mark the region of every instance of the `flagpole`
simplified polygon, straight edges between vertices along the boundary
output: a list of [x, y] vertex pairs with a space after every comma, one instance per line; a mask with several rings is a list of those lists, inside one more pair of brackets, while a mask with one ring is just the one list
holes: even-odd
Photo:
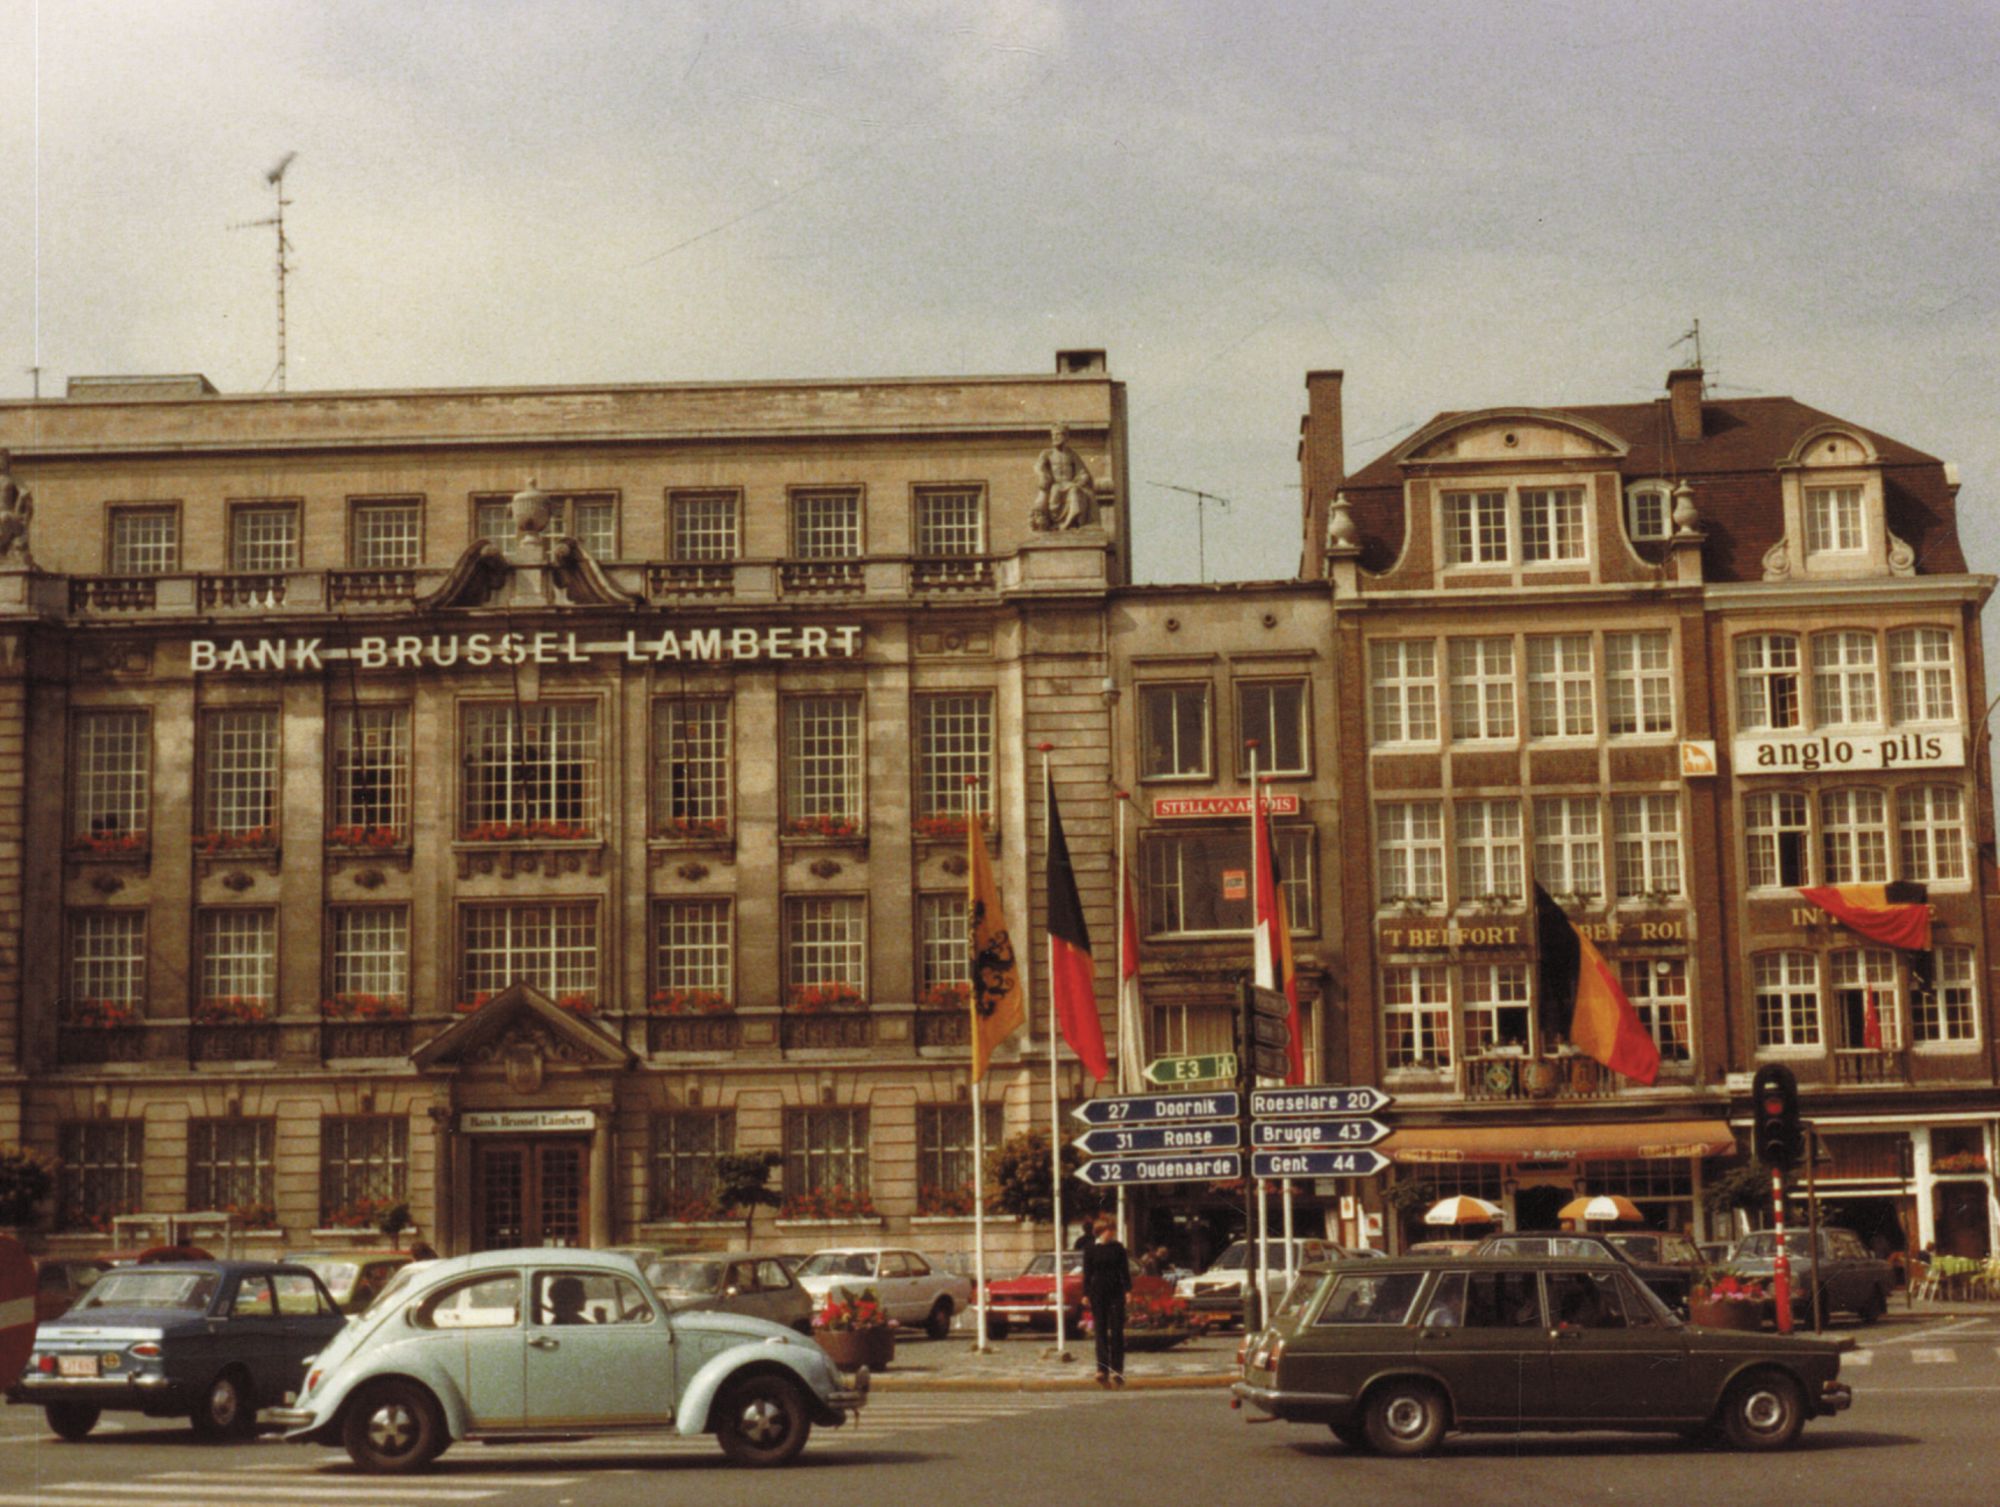
[[[1261, 791], [1258, 781], [1259, 739], [1246, 739], [1250, 757], [1251, 887], [1253, 958], [1253, 984], [1262, 987], [1270, 983], [1273, 967], [1267, 955], [1267, 939], [1260, 936], [1257, 928], [1259, 896], [1270, 875], [1268, 853], [1260, 864], [1259, 855], [1262, 848]], [[1260, 1325], [1269, 1323], [1269, 1235], [1265, 1180], [1256, 1178], [1256, 1240], [1258, 1315]], [[1256, 1047], [1254, 1039], [1247, 1039], [1242, 1046], [1249, 1059], [1246, 1081], [1254, 1087], [1257, 1077], [1255, 1069]]]
[[[1131, 1073], [1130, 1054], [1136, 1048], [1129, 1038], [1126, 1021], [1124, 964], [1127, 943], [1126, 930], [1126, 884], [1125, 817], [1126, 793], [1121, 790], [1114, 792], [1117, 805], [1116, 845], [1117, 863], [1116, 895], [1118, 920], [1116, 945], [1118, 988], [1116, 999], [1119, 1070], [1120, 1091], [1130, 1091]], [[1116, 1195], [1116, 1213], [1118, 1240], [1128, 1242], [1126, 1187], [1120, 1182]]]
[[[987, 1293], [984, 1240], [985, 1235], [983, 1117], [983, 1075], [982, 1071], [969, 1071], [969, 1089], [972, 1101], [974, 1214], [975, 1230], [975, 1314], [976, 1330], [973, 1348], [976, 1353], [989, 1352]], [[978, 1068], [977, 1005], [975, 976], [972, 1003], [975, 1038], [973, 1068]], [[969, 817], [972, 803], [976, 801], [976, 776], [969, 775], [965, 777]], [[969, 841], [980, 841], [979, 822], [968, 819]], [[968, 882], [977, 874], [976, 854], [970, 854]]]
[[[1049, 936], [1049, 971], [1051, 983], [1049, 1013], [1049, 1059], [1051, 1074], [1051, 1109], [1052, 1211], [1054, 1255], [1052, 1302], [1055, 1312], [1056, 1334], [1054, 1358], [1067, 1361], [1065, 1312], [1063, 1298], [1065, 1281], [1061, 1154], [1062, 1142], [1059, 1079], [1059, 1050], [1060, 1032], [1056, 1006], [1056, 939], [1052, 931]], [[1049, 815], [1053, 800], [1052, 772], [1049, 756], [1053, 745], [1045, 742], [1038, 745], [1043, 757], [1045, 800], [1045, 843], [1051, 825]]]

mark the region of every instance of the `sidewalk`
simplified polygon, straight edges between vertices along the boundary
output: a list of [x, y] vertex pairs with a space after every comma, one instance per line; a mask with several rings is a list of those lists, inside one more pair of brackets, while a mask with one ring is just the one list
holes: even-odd
[[[1086, 1335], [1067, 1336], [1068, 1362], [1053, 1356], [1054, 1333], [1028, 1333], [989, 1343], [986, 1353], [976, 1351], [969, 1324], [961, 1324], [946, 1341], [899, 1338], [892, 1367], [872, 1377], [876, 1391], [1035, 1391], [1096, 1390], [1093, 1341]], [[1234, 1379], [1239, 1332], [1192, 1338], [1167, 1351], [1127, 1353], [1126, 1389], [1219, 1388]]]

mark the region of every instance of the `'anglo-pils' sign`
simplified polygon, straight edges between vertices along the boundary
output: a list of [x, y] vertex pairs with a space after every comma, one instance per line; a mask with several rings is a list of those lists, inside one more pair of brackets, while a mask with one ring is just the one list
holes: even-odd
[[1959, 767], [1965, 763], [1964, 735], [1955, 730], [1839, 734], [1834, 732], [1737, 739], [1732, 749], [1737, 776], [1808, 773], [1819, 771], [1859, 771]]

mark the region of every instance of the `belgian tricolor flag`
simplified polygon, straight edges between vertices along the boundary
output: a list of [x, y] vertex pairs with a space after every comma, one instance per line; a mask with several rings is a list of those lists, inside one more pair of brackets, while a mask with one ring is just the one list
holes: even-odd
[[1802, 888], [1800, 892], [1805, 899], [1849, 929], [1870, 940], [1907, 952], [1928, 952], [1931, 946], [1931, 927], [1926, 885], [1917, 882], [1899, 881], [1886, 884], [1856, 884]]
[[1538, 1015], [1544, 1042], [1562, 1035], [1585, 1054], [1629, 1079], [1648, 1085], [1655, 1083], [1660, 1063], [1659, 1048], [1645, 1028], [1609, 965], [1539, 883], [1534, 885], [1538, 955]]
[[1101, 1081], [1108, 1075], [1109, 1066], [1094, 994], [1094, 965], [1090, 941], [1057, 802], [1052, 776], [1045, 771], [1048, 833], [1047, 895], [1052, 1007], [1062, 1035], [1094, 1080]]

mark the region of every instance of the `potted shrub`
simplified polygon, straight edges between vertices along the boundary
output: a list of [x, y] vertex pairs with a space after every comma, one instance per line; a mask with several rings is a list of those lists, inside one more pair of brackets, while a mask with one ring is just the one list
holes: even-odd
[[871, 1288], [855, 1294], [836, 1287], [814, 1317], [814, 1336], [836, 1366], [851, 1371], [865, 1364], [872, 1371], [888, 1368], [894, 1356], [894, 1325]]
[[1724, 1273], [1712, 1283], [1695, 1289], [1690, 1298], [1689, 1320], [1698, 1326], [1753, 1331], [1762, 1329], [1764, 1308], [1772, 1296], [1762, 1281], [1742, 1278], [1732, 1273]]
[[25, 1227], [34, 1223], [36, 1206], [51, 1196], [55, 1186], [55, 1162], [30, 1149], [17, 1147], [0, 1149], [0, 1227]]

